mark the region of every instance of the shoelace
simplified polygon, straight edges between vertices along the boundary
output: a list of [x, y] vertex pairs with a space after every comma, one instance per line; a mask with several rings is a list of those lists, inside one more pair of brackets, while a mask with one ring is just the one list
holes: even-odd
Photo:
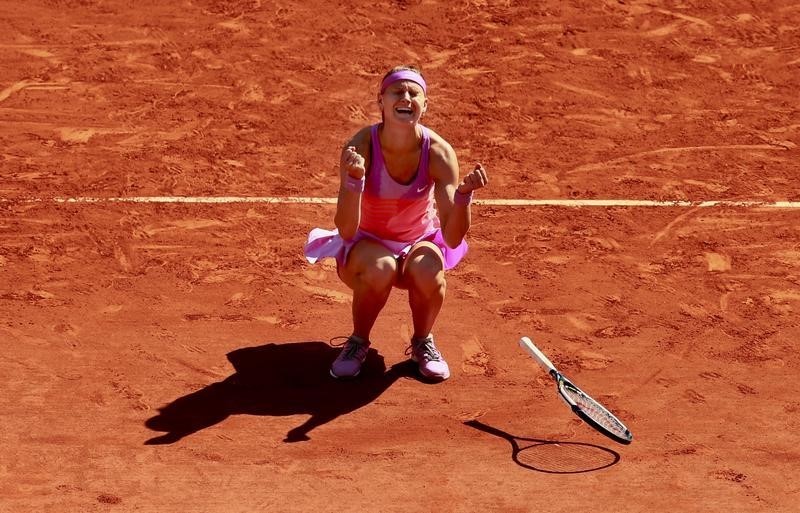
[[437, 350], [432, 339], [428, 338], [423, 341], [416, 344], [412, 341], [412, 345], [407, 348], [406, 352], [407, 356], [411, 351], [415, 351], [429, 361], [441, 361], [442, 359], [441, 353]]
[[[331, 347], [342, 347], [342, 357], [345, 359], [356, 359], [363, 360], [368, 350], [368, 346], [357, 342], [348, 337], [334, 337], [330, 342]], [[344, 342], [336, 344], [332, 341], [343, 338], [345, 338]]]

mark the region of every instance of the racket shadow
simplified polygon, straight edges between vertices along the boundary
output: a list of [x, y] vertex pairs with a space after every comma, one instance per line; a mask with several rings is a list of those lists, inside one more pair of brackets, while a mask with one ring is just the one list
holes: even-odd
[[539, 472], [553, 474], [573, 474], [597, 471], [613, 466], [620, 460], [620, 455], [614, 450], [594, 444], [579, 442], [569, 442], [518, 437], [476, 420], [471, 420], [463, 423], [471, 427], [506, 440], [512, 445], [512, 461], [523, 468]]
[[371, 403], [400, 378], [414, 376], [414, 368], [409, 361], [401, 362], [386, 370], [383, 358], [374, 349], [370, 349], [359, 377], [351, 380], [336, 380], [329, 375], [329, 367], [341, 349], [319, 341], [286, 343], [271, 343], [260, 346], [237, 349], [227, 355], [236, 372], [222, 381], [210, 384], [201, 389], [176, 399], [159, 409], [159, 413], [145, 422], [146, 428], [165, 433], [145, 441], [146, 445], [172, 444], [192, 434], [222, 422], [232, 415], [286, 416], [304, 414], [310, 415], [305, 422], [289, 431], [284, 438], [285, 443], [310, 440], [309, 433], [315, 428]]

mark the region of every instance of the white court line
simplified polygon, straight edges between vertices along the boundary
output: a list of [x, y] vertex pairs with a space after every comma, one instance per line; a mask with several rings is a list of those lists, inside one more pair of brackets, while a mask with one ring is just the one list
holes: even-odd
[[[534, 206], [581, 207], [689, 207], [698, 208], [721, 207], [737, 207], [783, 209], [800, 209], [800, 201], [719, 200], [705, 201], [670, 201], [615, 199], [475, 199], [473, 203], [477, 205], [496, 206]], [[0, 203], [58, 203], [62, 204], [133, 203], [178, 204], [225, 204], [248, 203], [283, 204], [336, 204], [337, 199], [328, 197], [294, 197], [268, 196], [264, 197], [230, 196], [209, 197], [203, 196], [135, 196], [133, 197], [64, 197], [21, 199], [0, 198]]]

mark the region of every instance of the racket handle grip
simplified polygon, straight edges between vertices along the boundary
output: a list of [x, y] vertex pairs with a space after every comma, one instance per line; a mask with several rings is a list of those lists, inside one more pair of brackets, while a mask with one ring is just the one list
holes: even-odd
[[520, 346], [532, 356], [549, 372], [556, 371], [555, 367], [550, 361], [534, 344], [530, 338], [523, 336], [519, 342]]

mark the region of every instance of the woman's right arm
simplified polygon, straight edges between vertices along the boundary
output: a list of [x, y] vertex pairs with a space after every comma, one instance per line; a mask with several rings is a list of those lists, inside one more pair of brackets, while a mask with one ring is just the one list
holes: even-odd
[[345, 145], [340, 156], [340, 184], [336, 212], [334, 221], [341, 237], [346, 240], [352, 239], [355, 235], [360, 223], [361, 199], [364, 187], [369, 153], [370, 135], [369, 126], [360, 131], [349, 141]]

